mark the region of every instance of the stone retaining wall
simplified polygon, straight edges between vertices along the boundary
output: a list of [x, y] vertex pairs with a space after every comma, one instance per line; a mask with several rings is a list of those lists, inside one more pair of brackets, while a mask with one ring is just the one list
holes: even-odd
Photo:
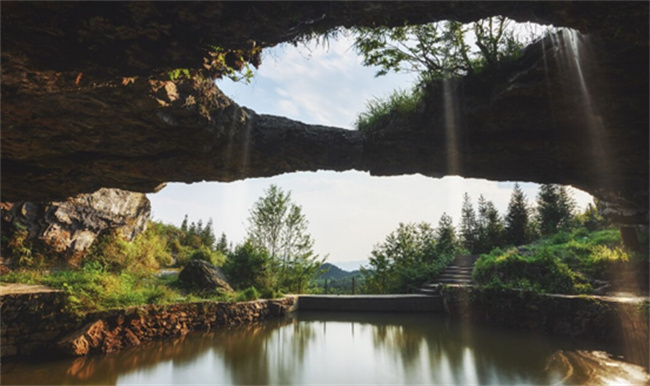
[[629, 361], [646, 366], [649, 362], [649, 326], [648, 303], [638, 299], [606, 297], [543, 294], [514, 290], [479, 289], [467, 287], [446, 287], [442, 289], [444, 306], [447, 312], [457, 317], [510, 328], [548, 335], [560, 336], [584, 340], [589, 340], [616, 346], [624, 353]]
[[264, 300], [236, 303], [212, 302], [182, 303], [162, 306], [150, 305], [111, 310], [89, 314], [80, 319], [63, 311], [65, 294], [58, 291], [41, 293], [28, 293], [6, 294], [1, 297], [1, 343], [0, 348], [1, 356], [5, 357], [62, 353], [66, 355], [83, 355], [95, 352], [109, 352], [136, 345], [146, 341], [169, 336], [181, 336], [195, 330], [208, 330], [217, 326], [235, 325], [283, 315], [293, 307], [295, 300], [292, 296], [276, 300]]
[[0, 353], [2, 357], [21, 355], [28, 355], [39, 350], [45, 342], [51, 342], [66, 332], [76, 327], [77, 323], [71, 316], [64, 314], [62, 310], [65, 300], [64, 292], [51, 290], [31, 293], [15, 293], [3, 294], [0, 298]]

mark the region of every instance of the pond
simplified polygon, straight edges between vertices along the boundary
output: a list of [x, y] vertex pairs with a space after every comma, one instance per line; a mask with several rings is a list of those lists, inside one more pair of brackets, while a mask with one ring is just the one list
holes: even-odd
[[487, 384], [510, 385], [533, 384], [604, 384], [621, 383], [648, 384], [648, 373], [644, 368], [626, 362], [613, 350], [594, 343], [574, 342], [467, 323], [438, 314], [352, 313], [297, 312], [284, 318], [273, 319], [250, 325], [221, 328], [210, 332], [190, 334], [181, 338], [154, 342], [112, 354], [79, 358], [24, 361], [6, 361], [2, 365], [2, 384], [108, 384], [112, 385], [265, 384], [281, 385], [330, 384]]

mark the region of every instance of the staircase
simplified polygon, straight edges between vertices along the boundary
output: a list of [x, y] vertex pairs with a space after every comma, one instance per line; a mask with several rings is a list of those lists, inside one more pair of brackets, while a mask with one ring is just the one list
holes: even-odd
[[462, 256], [457, 256], [453, 262], [437, 277], [431, 282], [424, 285], [417, 291], [422, 294], [433, 295], [439, 295], [439, 287], [442, 285], [472, 285], [472, 272], [474, 264], [478, 257], [475, 255], [464, 255]]

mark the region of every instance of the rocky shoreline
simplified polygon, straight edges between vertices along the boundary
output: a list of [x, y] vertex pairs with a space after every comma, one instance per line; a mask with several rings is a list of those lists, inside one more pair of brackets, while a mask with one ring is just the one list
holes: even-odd
[[291, 310], [295, 303], [295, 298], [290, 296], [280, 299], [233, 303], [208, 301], [165, 305], [148, 305], [90, 313], [82, 317], [69, 314], [63, 308], [65, 293], [61, 291], [51, 291], [3, 293], [1, 297], [1, 335], [0, 350], [2, 358], [55, 354], [70, 356], [80, 356], [95, 353], [108, 353], [156, 339], [168, 337], [182, 336], [192, 331], [205, 331], [220, 326], [228, 326], [249, 323], [268, 318], [282, 316]]

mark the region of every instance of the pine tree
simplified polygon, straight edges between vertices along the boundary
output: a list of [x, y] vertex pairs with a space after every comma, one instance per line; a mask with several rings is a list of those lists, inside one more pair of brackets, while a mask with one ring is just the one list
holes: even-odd
[[549, 235], [555, 233], [559, 230], [568, 226], [573, 218], [574, 213], [575, 204], [566, 187], [560, 185], [550, 184], [542, 184], [540, 186], [537, 198], [537, 218], [540, 230], [543, 235]]
[[463, 203], [461, 212], [460, 235], [462, 246], [472, 254], [477, 252], [478, 242], [478, 226], [475, 212], [468, 193], [465, 193], [463, 197]]
[[499, 247], [503, 245], [504, 230], [504, 226], [498, 211], [492, 202], [486, 200], [481, 194], [478, 201], [478, 218], [477, 223], [478, 245], [477, 249], [479, 253], [488, 253], [494, 248]]
[[228, 254], [230, 250], [227, 239], [226, 235], [223, 231], [216, 245], [216, 250], [221, 252], [224, 254]]
[[453, 221], [451, 217], [444, 212], [439, 221], [438, 226], [436, 229], [436, 252], [440, 255], [454, 254], [456, 251], [458, 245], [454, 226]]
[[185, 215], [181, 225], [180, 229], [183, 233], [187, 233], [188, 229], [188, 216], [186, 213]]
[[530, 241], [530, 229], [528, 207], [525, 196], [518, 183], [515, 183], [514, 189], [512, 193], [505, 219], [505, 231], [507, 243], [517, 246], [518, 245], [524, 244]]
[[216, 239], [213, 232], [213, 221], [210, 217], [204, 228], [200, 231], [200, 235], [199, 235], [204, 245], [212, 249], [213, 248], [216, 241]]

